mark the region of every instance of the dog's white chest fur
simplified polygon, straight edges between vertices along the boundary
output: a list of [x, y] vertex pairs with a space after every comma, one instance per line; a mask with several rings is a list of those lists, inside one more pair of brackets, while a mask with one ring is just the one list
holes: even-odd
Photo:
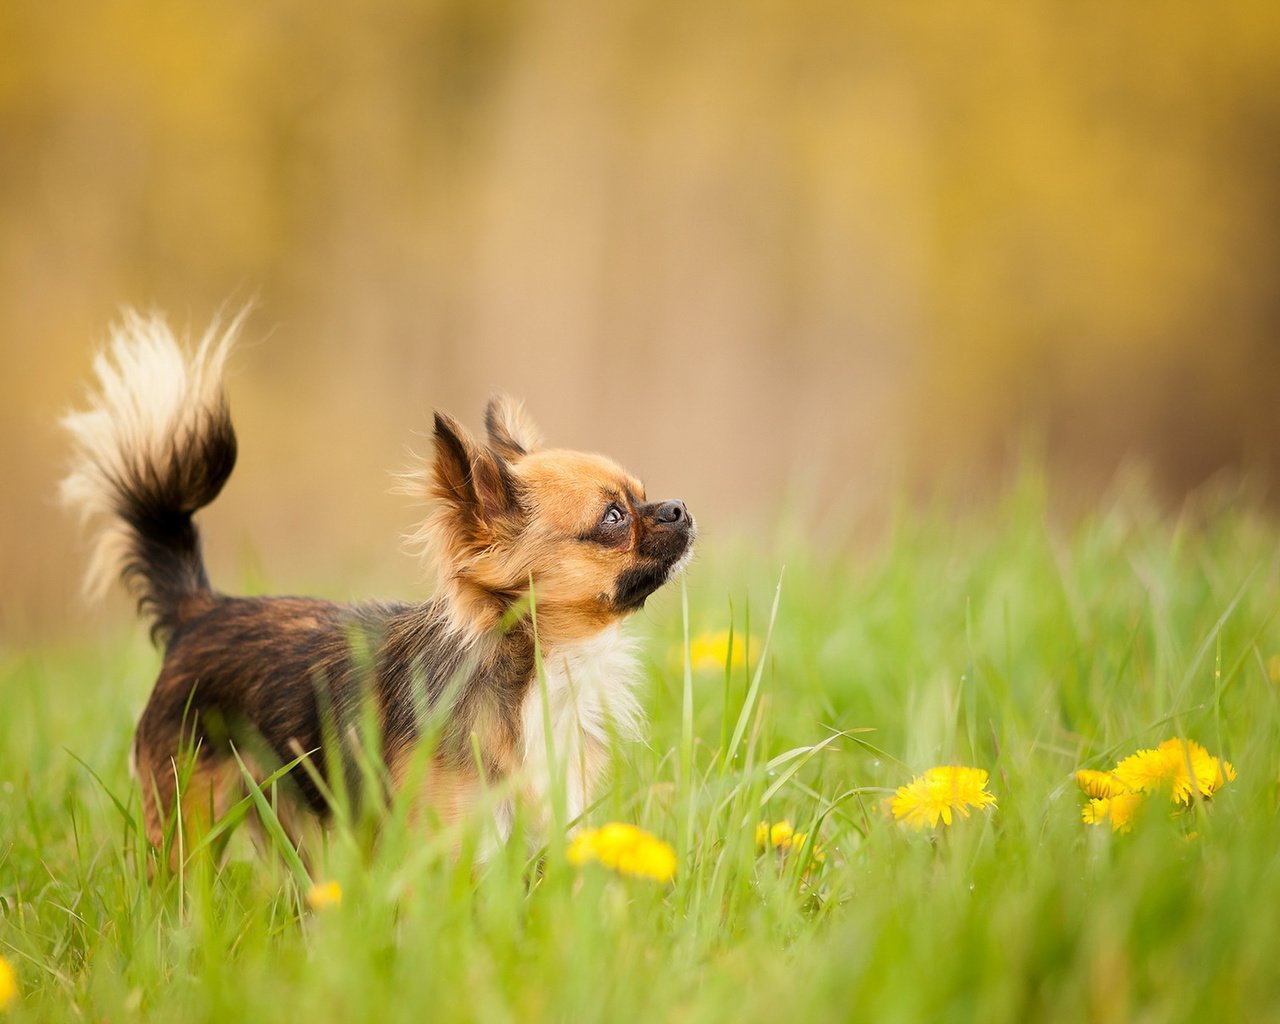
[[637, 739], [642, 727], [642, 713], [634, 692], [638, 673], [632, 642], [617, 624], [589, 639], [557, 646], [545, 652], [543, 682], [535, 679], [522, 707], [522, 770], [533, 815], [549, 821], [551, 795], [558, 780], [563, 780], [567, 821], [574, 821], [589, 804], [606, 761], [611, 736], [627, 739]]

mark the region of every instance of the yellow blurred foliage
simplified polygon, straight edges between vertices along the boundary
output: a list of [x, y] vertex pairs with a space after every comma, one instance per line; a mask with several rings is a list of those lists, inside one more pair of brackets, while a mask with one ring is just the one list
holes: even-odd
[[48, 512], [63, 448], [52, 423], [76, 395], [93, 347], [120, 303], [160, 307], [197, 326], [222, 303], [256, 296], [259, 308], [232, 381], [243, 463], [213, 518], [221, 533], [211, 557], [239, 568], [262, 552], [268, 579], [394, 577], [394, 536], [408, 514], [384, 496], [384, 473], [438, 405], [473, 421], [491, 387], [522, 393], [555, 441], [609, 450], [705, 515], [739, 525], [795, 488], [867, 503], [898, 470], [919, 481], [997, 468], [1028, 429], [1063, 471], [1101, 481], [1129, 456], [1149, 460], [1174, 494], [1225, 467], [1277, 469], [1280, 296], [1280, 8], [1273, 4], [1185, 5], [777, 0], [722, 4], [378, 0], [357, 6], [264, 2], [104, 0], [73, 7], [22, 0], [0, 5], [0, 429], [4, 429], [0, 638], [68, 617], [79, 557], [70, 525]]

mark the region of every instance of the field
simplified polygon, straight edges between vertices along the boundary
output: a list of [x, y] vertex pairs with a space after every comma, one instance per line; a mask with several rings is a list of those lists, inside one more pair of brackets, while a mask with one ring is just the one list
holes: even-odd
[[[16, 971], [19, 991], [6, 1011], [12, 1021], [703, 1021], [1071, 1021], [1280, 1020], [1280, 872], [1277, 788], [1280, 783], [1280, 538], [1274, 522], [1233, 493], [1202, 493], [1177, 514], [1159, 512], [1139, 487], [1121, 487], [1086, 517], [1060, 522], [1043, 481], [1033, 473], [985, 507], [900, 512], [867, 544], [796, 538], [735, 545], [708, 529], [684, 590], [672, 587], [632, 623], [643, 645], [650, 742], [618, 749], [612, 785], [588, 823], [632, 822], [674, 847], [675, 878], [661, 882], [570, 862], [558, 840], [538, 865], [515, 843], [482, 869], [469, 862], [477, 830], [453, 837], [412, 830], [395, 808], [376, 834], [362, 818], [336, 829], [317, 875], [340, 886], [341, 901], [320, 906], [286, 850], [260, 855], [237, 833], [222, 867], [198, 856], [177, 876], [148, 883], [126, 763], [131, 727], [158, 664], [139, 627], [122, 627], [114, 645], [8, 652], [0, 673], [0, 954]], [[1233, 765], [1237, 777], [1182, 809], [1157, 792], [1127, 832], [1083, 822], [1077, 769], [1101, 769], [1176, 736], [1191, 738]], [[951, 764], [985, 769], [996, 805], [920, 831], [893, 820], [885, 800], [927, 769]], [[759, 822], [787, 822], [810, 839], [763, 850], [756, 842]], [[693, 664], [682, 657], [687, 622]]]

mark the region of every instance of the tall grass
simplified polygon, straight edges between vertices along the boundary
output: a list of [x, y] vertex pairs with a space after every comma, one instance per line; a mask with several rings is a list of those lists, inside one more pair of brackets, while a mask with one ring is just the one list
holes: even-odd
[[[588, 820], [635, 822], [676, 846], [680, 867], [669, 885], [569, 865], [557, 840], [539, 865], [517, 841], [481, 868], [472, 862], [480, 825], [449, 836], [411, 826], [395, 807], [375, 831], [354, 819], [335, 830], [315, 872], [342, 885], [341, 905], [310, 911], [297, 865], [278, 852], [261, 856], [238, 834], [222, 867], [195, 856], [180, 875], [149, 882], [125, 760], [133, 721], [157, 662], [134, 629], [105, 651], [72, 646], [7, 656], [0, 727], [0, 953], [18, 969], [23, 994], [8, 1012], [16, 1020], [716, 1020], [847, 1019], [946, 1021], [1280, 1019], [1280, 867], [1276, 810], [1280, 763], [1280, 548], [1275, 523], [1244, 505], [1207, 496], [1177, 516], [1158, 513], [1131, 490], [1075, 525], [1054, 527], [1046, 490], [1033, 476], [979, 514], [901, 513], [876, 547], [851, 552], [815, 542], [783, 544], [775, 555], [708, 539], [687, 583], [687, 613], [676, 588], [653, 602], [633, 628], [646, 637], [650, 741], [618, 749], [612, 784]], [[1128, 835], [1083, 825], [1073, 774], [1179, 734], [1234, 762], [1239, 778], [1180, 819], [1151, 813]], [[883, 799], [927, 767], [953, 762], [987, 768], [999, 807], [935, 832], [909, 832], [885, 816]], [[713, 668], [687, 660], [687, 639], [732, 628], [736, 656]], [[786, 819], [815, 840], [786, 854], [756, 848], [756, 824]]]

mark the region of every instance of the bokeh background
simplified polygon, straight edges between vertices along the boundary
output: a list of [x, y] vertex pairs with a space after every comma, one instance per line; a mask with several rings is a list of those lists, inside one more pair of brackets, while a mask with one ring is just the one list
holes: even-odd
[[771, 531], [780, 518], [825, 529], [909, 495], [984, 492], [1029, 451], [1045, 461], [1063, 499], [1088, 500], [1126, 464], [1147, 467], [1153, 492], [1172, 502], [1210, 478], [1243, 473], [1264, 494], [1280, 463], [1280, 5], [759, 0], [729, 4], [633, 0], [375, 0], [352, 6], [277, 0], [94, 0], [76, 4], [4, 0], [0, 23], [0, 644], [81, 630], [96, 617], [75, 595], [85, 551], [54, 497], [65, 449], [55, 419], [81, 393], [91, 356], [122, 304], [167, 310], [175, 326], [198, 330], [220, 309], [256, 303], [230, 381], [243, 455], [229, 490], [205, 518], [216, 579], [354, 595], [370, 584], [412, 594], [414, 580], [395, 543], [415, 514], [387, 486], [439, 406], [478, 426], [481, 402], [495, 386], [523, 395], [552, 440], [607, 451], [646, 477], [654, 494], [683, 496], [701, 517], [707, 539]]

